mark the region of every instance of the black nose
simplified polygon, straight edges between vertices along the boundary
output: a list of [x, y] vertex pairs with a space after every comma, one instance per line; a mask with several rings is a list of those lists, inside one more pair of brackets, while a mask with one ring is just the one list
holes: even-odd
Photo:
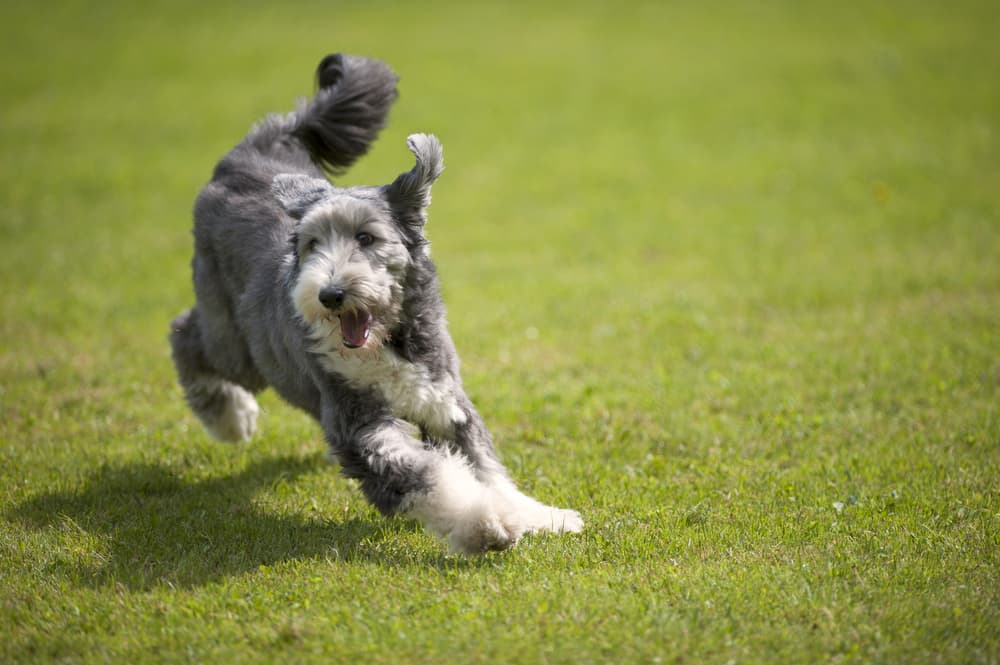
[[345, 298], [345, 291], [338, 287], [326, 287], [320, 291], [318, 298], [321, 303], [326, 307], [330, 309], [336, 309], [342, 306]]

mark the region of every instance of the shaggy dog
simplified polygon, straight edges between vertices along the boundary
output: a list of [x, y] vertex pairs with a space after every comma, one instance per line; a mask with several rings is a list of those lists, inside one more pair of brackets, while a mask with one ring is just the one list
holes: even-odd
[[222, 440], [245, 440], [253, 435], [259, 410], [253, 394], [271, 385], [285, 400], [311, 414], [321, 425], [334, 456], [379, 512], [413, 516], [450, 544], [451, 550], [470, 554], [513, 547], [526, 532], [579, 532], [583, 523], [577, 512], [544, 505], [518, 491], [499, 460], [482, 419], [463, 390], [457, 354], [447, 329], [437, 276], [424, 232], [431, 187], [443, 170], [442, 147], [434, 135], [412, 134], [406, 142], [417, 164], [384, 186], [337, 188], [324, 177], [323, 171], [340, 172], [365, 153], [385, 123], [396, 94], [396, 76], [385, 63], [355, 56], [331, 55], [322, 60], [317, 71], [318, 93], [289, 115], [267, 117], [219, 162], [195, 204], [193, 276], [196, 306], [173, 320], [171, 337], [174, 362], [189, 405], [212, 435]]

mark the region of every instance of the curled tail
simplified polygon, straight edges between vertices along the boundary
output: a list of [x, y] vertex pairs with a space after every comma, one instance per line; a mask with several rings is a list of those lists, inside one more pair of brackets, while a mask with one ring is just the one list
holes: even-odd
[[297, 111], [291, 134], [300, 141], [317, 164], [334, 173], [343, 171], [367, 151], [379, 132], [385, 127], [389, 110], [397, 95], [397, 76], [388, 65], [380, 61], [357, 56], [334, 54], [324, 57], [316, 70], [317, 94]]
[[[321, 61], [316, 72], [317, 91], [313, 98], [300, 104], [295, 112], [283, 116], [271, 115], [252, 129], [244, 146], [273, 157], [289, 148], [289, 136], [306, 151], [315, 164], [333, 174], [341, 173], [368, 151], [380, 131], [386, 126], [389, 110], [397, 95], [396, 87], [397, 77], [391, 68], [381, 61], [352, 55], [330, 54]], [[220, 168], [227, 166], [228, 158], [224, 158]]]

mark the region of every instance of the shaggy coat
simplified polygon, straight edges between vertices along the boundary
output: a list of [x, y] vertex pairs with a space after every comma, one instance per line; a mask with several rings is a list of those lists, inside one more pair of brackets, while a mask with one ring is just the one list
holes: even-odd
[[415, 133], [406, 142], [417, 163], [387, 186], [335, 188], [323, 174], [342, 172], [367, 150], [385, 123], [396, 94], [396, 76], [384, 62], [334, 54], [323, 59], [317, 70], [318, 93], [291, 114], [267, 117], [219, 162], [195, 204], [193, 278], [197, 305], [173, 320], [171, 338], [173, 357], [188, 403], [212, 435], [225, 440], [249, 439], [255, 428], [258, 409], [253, 394], [269, 386], [320, 422], [331, 450], [347, 476], [357, 479], [366, 497], [384, 514], [404, 513], [416, 517], [458, 551], [470, 553], [513, 546], [524, 533], [546, 530], [578, 532], [583, 525], [577, 512], [545, 506], [518, 491], [496, 455], [488, 430], [462, 388], [458, 357], [448, 332], [436, 272], [424, 233], [431, 186], [443, 170], [442, 148], [436, 137]]

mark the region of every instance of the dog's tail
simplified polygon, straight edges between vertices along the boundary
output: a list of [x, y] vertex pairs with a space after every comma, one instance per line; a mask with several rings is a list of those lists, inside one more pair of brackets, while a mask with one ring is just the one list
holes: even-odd
[[368, 150], [380, 131], [386, 126], [389, 110], [397, 95], [396, 85], [398, 78], [388, 65], [378, 60], [343, 54], [331, 54], [322, 59], [316, 71], [317, 91], [313, 98], [301, 104], [296, 111], [284, 117], [272, 116], [253, 130], [248, 138], [257, 149], [269, 151], [284, 142], [283, 137], [290, 135], [308, 152], [313, 162], [333, 174], [341, 173]]
[[316, 163], [332, 172], [342, 171], [364, 154], [386, 124], [389, 110], [397, 95], [396, 85], [398, 78], [388, 65], [380, 61], [357, 56], [334, 54], [324, 57], [316, 70], [317, 94], [296, 112], [296, 124], [291, 132], [305, 147]]

